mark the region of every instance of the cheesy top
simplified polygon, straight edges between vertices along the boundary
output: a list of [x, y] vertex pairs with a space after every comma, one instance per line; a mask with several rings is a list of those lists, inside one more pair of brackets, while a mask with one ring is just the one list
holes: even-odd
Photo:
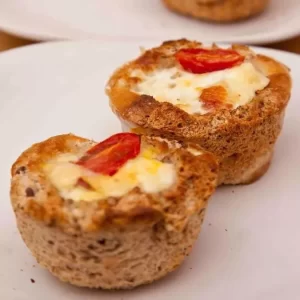
[[[74, 163], [80, 158], [72, 154], [63, 154], [48, 162], [44, 165], [43, 169], [51, 183], [56, 187], [63, 199], [71, 199], [75, 201], [88, 201], [99, 200], [111, 197], [121, 197], [137, 186], [145, 193], [156, 193], [168, 188], [176, 181], [176, 171], [174, 165], [170, 163], [166, 163], [159, 161], [156, 157], [155, 149], [151, 146], [141, 150], [141, 152], [136, 158], [129, 160], [119, 169], [117, 173], [112, 176], [102, 175], [91, 171]], [[87, 187], [78, 184], [79, 179], [84, 181], [87, 185]]]
[[133, 70], [130, 75], [131, 77], [138, 78], [137, 83], [132, 87], [132, 91], [139, 94], [144, 94], [152, 96], [158, 101], [163, 102], [168, 102], [190, 114], [204, 114], [213, 110], [216, 99], [228, 108], [234, 109], [251, 101], [257, 91], [265, 88], [269, 84], [269, 79], [249, 61], [245, 61], [240, 65], [228, 69], [202, 74], [197, 74], [191, 73], [177, 67], [158, 69], [146, 73], [138, 69]]

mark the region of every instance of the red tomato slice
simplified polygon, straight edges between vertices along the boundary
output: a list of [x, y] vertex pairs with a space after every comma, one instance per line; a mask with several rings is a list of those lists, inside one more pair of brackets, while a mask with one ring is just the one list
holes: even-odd
[[222, 70], [233, 67], [242, 63], [245, 58], [237, 52], [233, 50], [229, 49], [196, 49], [183, 49], [178, 51], [175, 56], [178, 61], [185, 70], [192, 73], [199, 74], [205, 73]]
[[94, 172], [103, 174], [111, 176], [115, 174], [128, 160], [136, 157], [140, 152], [140, 136], [132, 133], [120, 133], [114, 135], [100, 143], [96, 145], [86, 152], [86, 153], [83, 157], [79, 159], [76, 164], [80, 165]]

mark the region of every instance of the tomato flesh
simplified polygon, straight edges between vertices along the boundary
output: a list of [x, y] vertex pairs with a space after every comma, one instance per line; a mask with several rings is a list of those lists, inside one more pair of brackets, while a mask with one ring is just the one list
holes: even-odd
[[115, 174], [128, 160], [136, 157], [140, 152], [140, 136], [132, 133], [120, 133], [112, 136], [96, 145], [87, 151], [84, 156], [75, 163], [90, 170], [94, 172], [102, 174], [111, 176]]
[[88, 190], [92, 190], [92, 187], [85, 181], [83, 180], [85, 179], [79, 178], [77, 181], [76, 186], [81, 187], [82, 187]]
[[222, 70], [236, 66], [240, 64], [244, 61], [245, 57], [241, 55], [237, 52], [233, 50], [229, 49], [198, 49], [191, 48], [193, 49], [181, 49], [174, 55], [183, 68], [185, 70], [192, 73], [199, 74], [205, 73]]

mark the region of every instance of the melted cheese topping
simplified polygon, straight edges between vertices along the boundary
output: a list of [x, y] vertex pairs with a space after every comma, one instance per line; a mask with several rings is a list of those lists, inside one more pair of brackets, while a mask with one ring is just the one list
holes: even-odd
[[[240, 65], [232, 68], [214, 72], [202, 74], [194, 74], [175, 67], [166, 69], [158, 69], [150, 73], [145, 73], [140, 70], [133, 70], [130, 77], [136, 77], [140, 79], [138, 83], [133, 88], [133, 92], [140, 94], [146, 94], [154, 97], [157, 101], [164, 102], [169, 102], [187, 112], [191, 114], [204, 114], [210, 111], [211, 107], [207, 106], [201, 97], [202, 92], [206, 99], [208, 93], [212, 94], [206, 89], [216, 86], [225, 88], [223, 89], [217, 88], [222, 92], [220, 96], [222, 102], [230, 104], [230, 108], [234, 109], [251, 101], [255, 95], [256, 91], [264, 89], [269, 84], [269, 79], [257, 69], [254, 66], [251, 62], [247, 61]], [[214, 92], [212, 97], [216, 97], [216, 92]]]
[[[71, 199], [75, 201], [90, 201], [104, 199], [108, 197], [121, 197], [137, 186], [146, 193], [156, 193], [168, 188], [175, 182], [176, 172], [174, 165], [169, 163], [164, 163], [154, 158], [155, 156], [155, 149], [151, 148], [146, 148], [134, 159], [128, 161], [125, 165], [121, 167], [117, 173], [112, 176], [108, 176], [94, 173], [82, 167], [72, 163], [78, 160], [79, 157], [68, 154], [61, 155], [49, 162], [44, 166], [44, 170], [50, 181], [58, 190], [61, 196], [66, 199]], [[88, 189], [82, 186], [76, 184], [81, 177], [92, 189]]]

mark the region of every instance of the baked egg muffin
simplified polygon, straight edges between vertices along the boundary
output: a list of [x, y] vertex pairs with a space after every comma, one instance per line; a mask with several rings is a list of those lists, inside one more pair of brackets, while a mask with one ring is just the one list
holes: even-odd
[[11, 170], [11, 201], [15, 214], [18, 228], [25, 243], [40, 265], [44, 267], [61, 280], [77, 286], [108, 289], [127, 289], [159, 279], [178, 267], [189, 253], [199, 234], [208, 200], [216, 185], [218, 167], [213, 156], [195, 146], [183, 147], [177, 143], [153, 137], [141, 136], [131, 133], [119, 133], [99, 143], [69, 134], [56, 136], [34, 145], [20, 155]]
[[220, 164], [220, 170], [218, 184], [237, 184], [250, 183], [261, 177], [268, 170], [272, 157], [275, 143], [283, 125], [284, 113], [290, 97], [292, 83], [288, 68], [273, 58], [258, 54], [246, 46], [234, 45], [228, 48], [220, 48], [216, 45], [204, 46], [199, 42], [183, 40], [164, 42], [161, 46], [146, 51], [136, 59], [126, 64], [114, 72], [109, 81], [106, 88], [112, 110], [120, 119], [124, 129], [170, 139], [174, 139], [182, 143], [195, 143], [206, 150], [215, 154]]

